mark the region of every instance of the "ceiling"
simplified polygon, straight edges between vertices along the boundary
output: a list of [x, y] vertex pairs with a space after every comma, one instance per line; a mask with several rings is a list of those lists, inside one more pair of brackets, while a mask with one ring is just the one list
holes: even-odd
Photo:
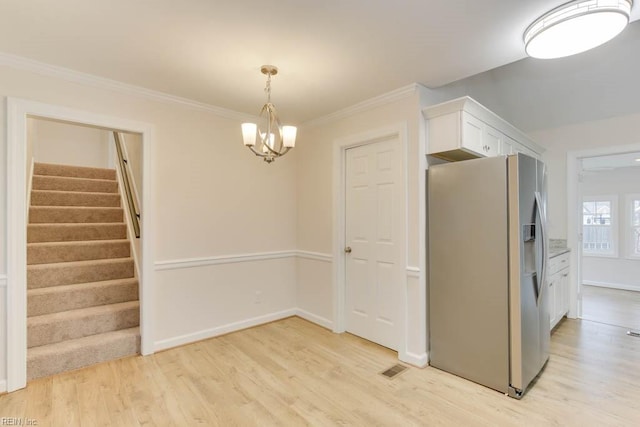
[[[545, 12], [566, 2], [562, 0], [515, 1], [511, 0], [282, 0], [271, 2], [252, 0], [223, 1], [219, 0], [5, 0], [0, 3], [0, 51], [245, 113], [256, 114], [264, 99], [264, 76], [259, 72], [261, 64], [274, 64], [281, 69], [272, 84], [272, 98], [286, 122], [299, 123], [328, 114], [370, 98], [416, 82], [433, 88], [525, 58], [522, 35], [528, 25]], [[634, 7], [633, 20], [639, 17], [639, 7]]]

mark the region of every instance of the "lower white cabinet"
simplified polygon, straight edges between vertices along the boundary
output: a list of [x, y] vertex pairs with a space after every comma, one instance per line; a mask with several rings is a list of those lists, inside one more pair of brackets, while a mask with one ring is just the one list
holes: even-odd
[[552, 330], [564, 316], [568, 313], [569, 307], [569, 253], [567, 252], [550, 258], [548, 266], [548, 292], [549, 300], [550, 326]]

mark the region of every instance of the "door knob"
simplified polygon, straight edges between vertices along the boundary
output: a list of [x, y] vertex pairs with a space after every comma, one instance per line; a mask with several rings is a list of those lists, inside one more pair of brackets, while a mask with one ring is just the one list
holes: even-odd
[[352, 252], [352, 248], [348, 246], [344, 249], [344, 251], [345, 253], [350, 254]]

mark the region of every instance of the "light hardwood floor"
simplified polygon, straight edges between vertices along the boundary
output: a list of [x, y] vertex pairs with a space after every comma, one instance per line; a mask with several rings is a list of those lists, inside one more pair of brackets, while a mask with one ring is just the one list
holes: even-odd
[[614, 289], [594, 286], [582, 286], [582, 318], [588, 320], [624, 327], [640, 331], [640, 292]]
[[0, 417], [19, 417], [37, 420], [39, 426], [134, 426], [145, 425], [296, 426], [300, 425], [329, 426], [341, 425], [374, 426], [638, 426], [640, 421], [640, 339], [626, 336], [624, 329], [587, 321], [564, 320], [552, 335], [550, 361], [534, 387], [519, 402], [497, 392], [433, 368], [411, 368], [390, 381], [378, 373], [398, 362], [394, 352], [348, 334], [337, 335], [296, 317], [144, 357], [132, 357], [73, 372], [33, 381], [23, 390], [0, 396]]

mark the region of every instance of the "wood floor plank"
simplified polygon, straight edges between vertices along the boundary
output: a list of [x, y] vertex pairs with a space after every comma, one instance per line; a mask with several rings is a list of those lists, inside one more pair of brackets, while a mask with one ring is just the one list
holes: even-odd
[[395, 352], [348, 334], [337, 334], [295, 317], [143, 357], [132, 357], [31, 382], [26, 389], [0, 396], [0, 416], [36, 419], [39, 425], [126, 426], [175, 426], [196, 425], [219, 426], [461, 426], [640, 426], [640, 339], [627, 336], [626, 329], [589, 321], [564, 320], [552, 335], [550, 359], [534, 386], [518, 401], [485, 387], [433, 368], [410, 368], [392, 380], [383, 377], [380, 372], [399, 362]]

